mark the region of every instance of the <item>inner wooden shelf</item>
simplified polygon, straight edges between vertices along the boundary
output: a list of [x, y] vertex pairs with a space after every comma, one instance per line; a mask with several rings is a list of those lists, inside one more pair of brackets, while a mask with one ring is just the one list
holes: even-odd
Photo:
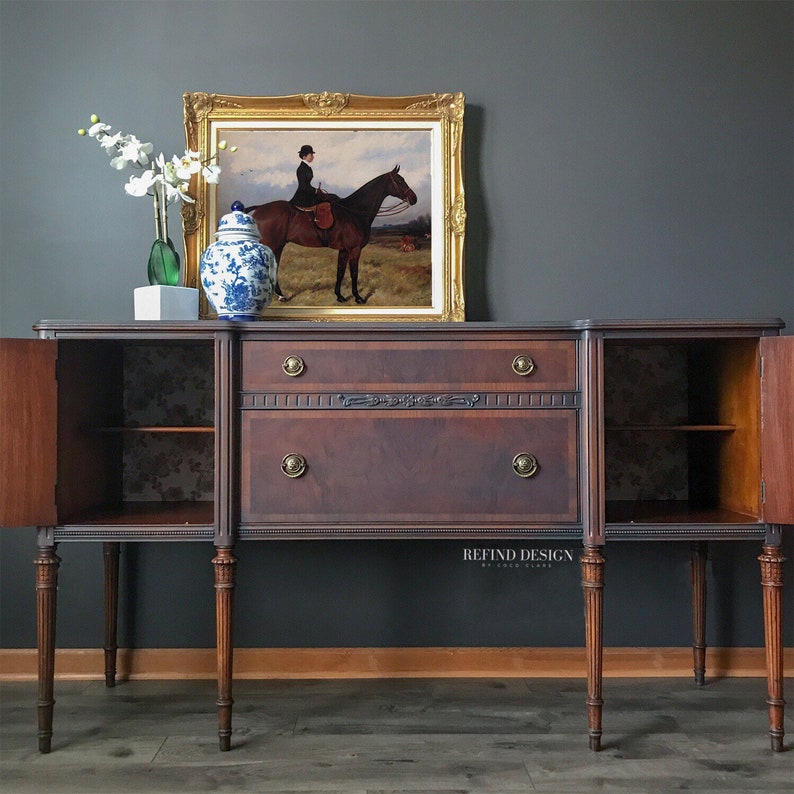
[[717, 525], [722, 524], [754, 524], [758, 522], [757, 517], [720, 507], [706, 507], [695, 505], [685, 500], [656, 500], [620, 501], [616, 500], [606, 502], [606, 524], [685, 524], [696, 523]]
[[95, 428], [93, 432], [106, 433], [214, 433], [215, 429], [213, 426], [175, 426], [147, 425], [145, 426], [124, 426]]
[[643, 431], [690, 432], [730, 432], [736, 430], [736, 425], [730, 424], [692, 424], [658, 425], [649, 424], [645, 425], [613, 425], [605, 427], [607, 431], [630, 431], [628, 432]]
[[69, 517], [68, 521], [58, 522], [63, 525], [143, 526], [152, 525], [212, 525], [214, 521], [214, 501], [128, 501], [115, 506], [105, 506], [92, 511]]

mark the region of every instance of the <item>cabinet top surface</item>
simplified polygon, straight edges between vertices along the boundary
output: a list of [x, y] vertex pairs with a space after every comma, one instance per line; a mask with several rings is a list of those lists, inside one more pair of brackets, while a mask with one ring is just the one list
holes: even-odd
[[41, 320], [32, 327], [40, 336], [50, 338], [90, 337], [143, 338], [209, 338], [227, 332], [245, 338], [267, 337], [272, 334], [283, 336], [293, 334], [301, 336], [309, 334], [328, 336], [348, 335], [377, 336], [404, 335], [416, 337], [423, 335], [454, 337], [480, 333], [535, 333], [574, 338], [586, 331], [617, 337], [707, 335], [762, 335], [779, 333], [785, 324], [778, 318], [759, 319], [649, 319], [583, 320], [525, 323], [475, 322], [435, 322], [431, 323], [399, 322], [274, 321], [246, 322], [219, 320], [175, 321], [139, 321], [123, 323], [91, 322], [68, 320]]

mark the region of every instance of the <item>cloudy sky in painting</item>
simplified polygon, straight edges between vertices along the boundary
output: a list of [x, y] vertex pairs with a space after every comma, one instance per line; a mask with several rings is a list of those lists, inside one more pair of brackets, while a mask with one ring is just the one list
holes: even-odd
[[[280, 199], [289, 201], [297, 187], [296, 169], [300, 161], [297, 153], [303, 144], [310, 144], [317, 154], [311, 166], [314, 173], [313, 185], [345, 197], [370, 180], [399, 164], [401, 174], [417, 195], [417, 204], [397, 216], [383, 219], [384, 223], [407, 221], [418, 216], [431, 213], [431, 132], [427, 130], [405, 129], [368, 130], [313, 129], [302, 128], [298, 130], [225, 130], [223, 134], [229, 144], [238, 146], [237, 152], [222, 152], [220, 158], [222, 172], [217, 194], [219, 215], [227, 212], [232, 202], [239, 199], [247, 207]], [[397, 200], [387, 196], [384, 208], [394, 204]]]

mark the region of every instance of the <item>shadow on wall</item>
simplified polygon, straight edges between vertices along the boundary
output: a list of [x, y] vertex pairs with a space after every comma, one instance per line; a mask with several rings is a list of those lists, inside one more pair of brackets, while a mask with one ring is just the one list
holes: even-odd
[[472, 321], [486, 321], [491, 318], [491, 314], [486, 284], [486, 264], [488, 257], [490, 228], [483, 190], [483, 182], [480, 170], [482, 159], [482, 146], [484, 127], [484, 112], [482, 107], [466, 104], [464, 125], [464, 188], [467, 218], [466, 228], [464, 285], [466, 298], [466, 319]]

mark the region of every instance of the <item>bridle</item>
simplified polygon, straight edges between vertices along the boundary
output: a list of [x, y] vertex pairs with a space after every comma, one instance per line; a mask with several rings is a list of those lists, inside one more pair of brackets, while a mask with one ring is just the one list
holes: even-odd
[[[379, 217], [387, 217], [399, 214], [405, 211], [411, 206], [407, 199], [401, 198], [398, 195], [399, 200], [398, 203], [388, 207], [381, 207], [375, 215]], [[395, 192], [399, 194], [400, 188], [393, 173], [389, 171], [389, 177]]]

